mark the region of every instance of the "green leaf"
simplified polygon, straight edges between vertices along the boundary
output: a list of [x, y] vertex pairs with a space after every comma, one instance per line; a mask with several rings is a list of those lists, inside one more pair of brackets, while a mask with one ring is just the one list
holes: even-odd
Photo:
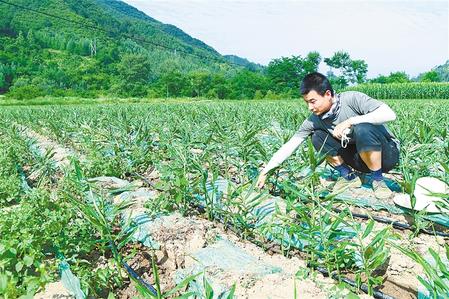
[[152, 258], [152, 271], [154, 276], [155, 284], [157, 292], [157, 297], [158, 299], [162, 298], [162, 292], [161, 292], [159, 276], [158, 269], [156, 263], [156, 258], [154, 255]]
[[213, 299], [214, 295], [214, 293], [213, 289], [207, 280], [204, 273], [203, 278], [203, 284], [205, 291], [205, 298], [208, 299]]
[[20, 262], [16, 263], [15, 268], [17, 272], [19, 272], [23, 269], [23, 265], [24, 266], [22, 262], [18, 261]]
[[32, 265], [34, 260], [33, 257], [26, 255], [25, 255], [23, 259], [24, 262], [27, 267], [31, 266]]
[[449, 246], [446, 244], [445, 245], [446, 257], [449, 261]]
[[228, 299], [233, 299], [234, 297], [236, 286], [236, 284], [234, 283], [230, 290], [228, 295], [227, 298]]
[[430, 283], [421, 277], [419, 275], [417, 278], [420, 282], [421, 284], [425, 286], [427, 290], [432, 291], [430, 292], [434, 293], [434, 289], [432, 285], [428, 284]]
[[352, 292], [349, 293], [349, 295], [348, 293], [346, 298], [349, 299], [360, 299], [360, 297]]
[[5, 292], [8, 285], [8, 276], [5, 274], [0, 274], [0, 290], [3, 294]]
[[362, 236], [362, 239], [366, 238], [371, 232], [373, 228], [375, 223], [374, 220], [371, 219], [368, 223], [368, 224]]
[[173, 295], [177, 292], [181, 290], [186, 287], [189, 283], [198, 277], [201, 273], [197, 273], [197, 274], [189, 276], [182, 281], [178, 284], [172, 289], [168, 292], [164, 294], [164, 297], [168, 297]]

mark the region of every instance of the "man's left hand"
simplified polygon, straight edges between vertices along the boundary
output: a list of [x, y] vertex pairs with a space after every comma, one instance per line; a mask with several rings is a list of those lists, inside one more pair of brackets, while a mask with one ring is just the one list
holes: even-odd
[[349, 119], [339, 124], [334, 128], [333, 132], [333, 136], [336, 138], [341, 140], [343, 131], [346, 129], [351, 127], [352, 125]]

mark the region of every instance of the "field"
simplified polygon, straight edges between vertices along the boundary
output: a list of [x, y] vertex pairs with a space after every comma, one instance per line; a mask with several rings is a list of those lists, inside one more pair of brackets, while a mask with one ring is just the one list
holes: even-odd
[[[365, 296], [360, 289], [378, 298], [416, 298], [418, 293], [443, 298], [449, 294], [449, 264], [448, 227], [434, 222], [425, 213], [363, 206], [341, 200], [335, 193], [326, 194], [328, 182], [323, 179], [329, 170], [307, 142], [271, 176], [265, 190], [259, 191], [254, 185], [259, 172], [275, 151], [292, 136], [308, 113], [304, 104], [299, 101], [196, 101], [90, 105], [3, 107], [0, 111], [0, 164], [0, 298], [15, 298], [43, 291], [45, 285], [60, 287], [57, 281], [68, 282], [77, 297], [112, 298], [153, 297], [216, 298], [221, 292], [222, 298], [299, 297], [330, 297]], [[386, 100], [399, 117], [388, 127], [401, 141], [401, 163], [390, 175], [406, 193], [413, 194], [414, 180], [430, 175], [449, 183], [449, 100]], [[387, 218], [408, 225], [407, 230], [399, 225], [378, 221]], [[227, 267], [214, 265], [216, 255]], [[241, 253], [240, 260], [232, 258]]]

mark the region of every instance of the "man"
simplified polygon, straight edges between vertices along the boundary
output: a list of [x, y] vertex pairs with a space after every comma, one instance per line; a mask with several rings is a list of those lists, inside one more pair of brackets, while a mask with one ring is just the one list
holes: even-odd
[[310, 117], [305, 120], [293, 137], [276, 152], [261, 173], [257, 182], [259, 189], [264, 186], [268, 172], [277, 167], [293, 153], [306, 138], [310, 135], [315, 149], [326, 155], [327, 162], [340, 173], [340, 177], [334, 187], [334, 191], [348, 187], [356, 188], [361, 186], [360, 182], [357, 178], [357, 171], [363, 173], [371, 173], [373, 191], [376, 198], [384, 200], [392, 196], [392, 192], [385, 183], [382, 173], [390, 171], [399, 161], [399, 143], [386, 127], [384, 123], [395, 120], [396, 116], [389, 106], [362, 93], [352, 91], [335, 94], [328, 79], [322, 74], [316, 72], [306, 75], [302, 82], [300, 91], [309, 109], [312, 113]]

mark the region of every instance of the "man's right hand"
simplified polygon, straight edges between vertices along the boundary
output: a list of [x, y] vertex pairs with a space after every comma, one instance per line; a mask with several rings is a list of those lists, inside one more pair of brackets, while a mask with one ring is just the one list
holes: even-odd
[[261, 173], [258, 178], [256, 185], [259, 189], [262, 189], [264, 187], [267, 176], [266, 174]]

